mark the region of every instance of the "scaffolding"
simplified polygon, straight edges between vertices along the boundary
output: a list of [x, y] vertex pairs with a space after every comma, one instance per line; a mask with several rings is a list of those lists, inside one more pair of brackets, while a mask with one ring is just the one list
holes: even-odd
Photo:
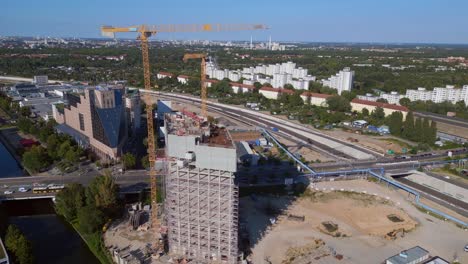
[[183, 167], [175, 162], [170, 162], [168, 176], [166, 180], [167, 195], [166, 200], [166, 213], [169, 231], [168, 235], [169, 243], [172, 252], [196, 259], [203, 260], [218, 260], [229, 263], [237, 263], [238, 251], [238, 188], [234, 182], [234, 176], [232, 172], [209, 169], [201, 169], [189, 164]]
[[[165, 214], [168, 231], [168, 242], [171, 253], [195, 260], [199, 263], [207, 262], [238, 263], [238, 237], [239, 189], [234, 180], [235, 167], [222, 165], [209, 159], [210, 153], [218, 153], [215, 158], [221, 158], [230, 163], [236, 163], [235, 148], [228, 132], [223, 129], [210, 127], [208, 137], [205, 129], [192, 125], [188, 116], [177, 114], [171, 116], [166, 116], [167, 126], [169, 134], [175, 135], [179, 138], [192, 139], [197, 142], [193, 146], [185, 141], [172, 138], [167, 141], [168, 148], [174, 147], [178, 149], [192, 146], [186, 149], [188, 156], [183, 155], [168, 157], [167, 163], [165, 208]], [[177, 133], [183, 128], [185, 133]], [[197, 140], [192, 136], [198, 134]], [[230, 152], [234, 153], [234, 156], [230, 156]]]

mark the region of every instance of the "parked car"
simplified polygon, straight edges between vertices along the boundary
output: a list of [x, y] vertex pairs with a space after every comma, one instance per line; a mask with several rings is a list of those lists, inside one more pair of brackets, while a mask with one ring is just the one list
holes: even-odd
[[466, 246], [465, 244], [464, 251], [467, 252], [468, 252], [468, 243]]
[[25, 187], [22, 187], [18, 188], [19, 193], [20, 192], [23, 192], [24, 193], [29, 191], [30, 189]]
[[4, 194], [9, 195], [7, 194], [12, 194], [15, 192], [12, 190], [8, 190], [4, 191]]

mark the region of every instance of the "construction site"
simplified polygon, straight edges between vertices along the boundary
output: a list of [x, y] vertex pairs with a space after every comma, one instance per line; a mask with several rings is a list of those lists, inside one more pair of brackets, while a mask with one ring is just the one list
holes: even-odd
[[[403, 248], [411, 248], [416, 240], [439, 255], [450, 255], [446, 245], [434, 243], [428, 235], [435, 231], [443, 244], [453, 239], [453, 246], [462, 243], [462, 237], [447, 237], [446, 233], [456, 233], [456, 226], [447, 224], [430, 228], [437, 220], [429, 219], [409, 202], [410, 195], [416, 195], [416, 203], [419, 204], [419, 194], [369, 169], [351, 171], [358, 178], [365, 178], [370, 175], [409, 192], [407, 199], [403, 193], [366, 181], [333, 182], [333, 176], [330, 181], [314, 182], [309, 185], [310, 178], [304, 177], [306, 183], [297, 181], [296, 176], [305, 170], [317, 178], [332, 176], [337, 172], [317, 172], [303, 163], [298, 156], [321, 163], [334, 161], [325, 151], [313, 152], [302, 143], [295, 145], [290, 135], [277, 136], [281, 143], [265, 129], [250, 125], [244, 130], [230, 132], [226, 126], [215, 124], [222, 118], [233, 124], [240, 119], [227, 115], [208, 123], [207, 93], [205, 67], [206, 54], [185, 54], [183, 60], [201, 59], [201, 93], [200, 108], [194, 106], [194, 100], [176, 109], [168, 102], [160, 101], [151, 84], [148, 49], [148, 38], [159, 32], [186, 32], [266, 29], [261, 25], [236, 26], [208, 25], [174, 25], [126, 27], [102, 27], [102, 32], [111, 37], [117, 32], [138, 32], [142, 46], [148, 143], [150, 187], [150, 205], [135, 204], [129, 207], [124, 218], [111, 224], [105, 235], [105, 243], [117, 263], [240, 263], [313, 263], [352, 263], [374, 263], [394, 254]], [[351, 155], [359, 154], [358, 160], [375, 156], [311, 133], [297, 132], [324, 144], [332, 144]], [[240, 186], [248, 188], [254, 194], [240, 198]], [[378, 152], [383, 152], [389, 143], [376, 140], [373, 144], [379, 146]], [[300, 182], [305, 187], [302, 191], [293, 190]], [[354, 143], [361, 141], [353, 136], [347, 139]], [[268, 194], [259, 195], [254, 185]], [[153, 108], [154, 103], [158, 104], [156, 115]]]

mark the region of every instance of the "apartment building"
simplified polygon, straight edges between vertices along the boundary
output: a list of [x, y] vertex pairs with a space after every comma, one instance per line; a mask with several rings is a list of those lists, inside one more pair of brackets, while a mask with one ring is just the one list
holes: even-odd
[[326, 94], [322, 94], [309, 92], [305, 92], [301, 94], [301, 98], [302, 98], [305, 104], [309, 104], [323, 107], [327, 106], [327, 104], [326, 99], [332, 96], [333, 95]]
[[401, 112], [403, 115], [403, 119], [405, 119], [407, 114], [409, 110], [407, 107], [391, 104], [371, 101], [367, 101], [355, 98], [351, 101], [351, 105], [352, 111], [361, 112], [362, 112], [364, 108], [368, 110], [370, 112], [374, 111], [377, 107], [383, 108], [384, 112], [386, 116], [391, 114], [394, 112]]
[[308, 90], [310, 81], [315, 81], [315, 77], [308, 74], [308, 70], [301, 67], [296, 68], [296, 63], [290, 62], [281, 63], [266, 65], [259, 65], [255, 67], [248, 67], [237, 70], [219, 69], [211, 62], [206, 63], [206, 72], [209, 78], [220, 80], [227, 78], [234, 82], [238, 82], [241, 78], [245, 78], [244, 83], [251, 85], [256, 82], [263, 84], [267, 83], [271, 84], [273, 88], [283, 88], [286, 84], [290, 84], [296, 89]]
[[265, 97], [269, 99], [272, 99], [277, 100], [280, 95], [284, 93], [289, 94], [293, 94], [294, 92], [293, 90], [287, 89], [281, 89], [269, 87], [263, 87], [259, 89], [259, 93], [263, 95]]
[[354, 71], [351, 71], [350, 68], [346, 67], [335, 75], [327, 79], [323, 79], [322, 82], [323, 85], [332, 88], [332, 89], [336, 89], [339, 95], [344, 91], [351, 91], [351, 90], [353, 86], [354, 75]]

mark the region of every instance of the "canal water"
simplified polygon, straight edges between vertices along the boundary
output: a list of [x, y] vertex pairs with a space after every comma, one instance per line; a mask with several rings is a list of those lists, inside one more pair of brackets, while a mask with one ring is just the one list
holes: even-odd
[[23, 172], [16, 161], [3, 144], [0, 141], [0, 178], [5, 178], [9, 177], [22, 176]]
[[3, 201], [1, 207], [7, 217], [5, 221], [9, 224], [16, 224], [19, 228], [32, 243], [34, 258], [35, 256], [35, 263], [62, 264], [98, 264], [100, 263], [71, 225], [62, 218], [56, 215], [53, 206], [53, 202], [49, 199], [42, 199], [38, 200]]

